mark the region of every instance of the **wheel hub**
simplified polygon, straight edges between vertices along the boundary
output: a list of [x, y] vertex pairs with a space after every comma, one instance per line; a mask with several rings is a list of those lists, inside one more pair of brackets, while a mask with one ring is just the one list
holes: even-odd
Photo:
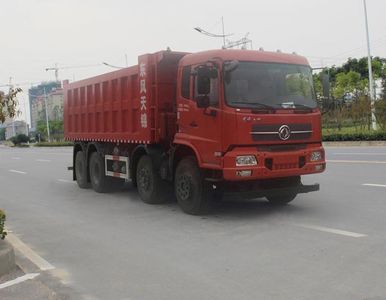
[[177, 186], [177, 192], [181, 200], [186, 201], [188, 200], [191, 194], [191, 182], [189, 176], [185, 175], [183, 175], [179, 178]]

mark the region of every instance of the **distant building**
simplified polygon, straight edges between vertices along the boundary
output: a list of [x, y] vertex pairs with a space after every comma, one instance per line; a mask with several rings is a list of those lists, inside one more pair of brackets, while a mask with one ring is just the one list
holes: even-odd
[[[60, 106], [63, 114], [63, 94], [60, 82], [44, 82], [37, 86], [33, 87], [28, 90], [29, 96], [30, 113], [31, 123], [31, 131], [36, 131], [37, 125], [38, 120], [45, 120], [45, 112], [44, 95], [48, 96], [47, 97], [47, 107], [48, 115], [50, 120], [57, 120], [58, 114], [54, 113], [53, 114], [53, 110], [60, 111]], [[58, 106], [59, 108], [54, 108]], [[52, 102], [52, 105], [49, 104]]]
[[49, 94], [47, 98], [47, 106], [48, 116], [49, 120], [61, 121], [63, 120], [64, 106], [64, 96], [63, 89], [56, 89]]
[[18, 121], [9, 121], [5, 122], [3, 126], [6, 128], [5, 135], [6, 140], [10, 138], [19, 134], [23, 134], [28, 135], [28, 126], [26, 122], [24, 121], [20, 121], [16, 120]]

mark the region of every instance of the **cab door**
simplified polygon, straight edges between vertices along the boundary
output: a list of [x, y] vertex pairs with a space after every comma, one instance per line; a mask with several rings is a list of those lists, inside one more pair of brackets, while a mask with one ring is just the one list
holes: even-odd
[[210, 88], [207, 95], [200, 93], [198, 87], [199, 75], [195, 70], [200, 66], [186, 66], [182, 68], [181, 86], [177, 100], [177, 116], [179, 128], [179, 138], [184, 138], [198, 151], [202, 163], [209, 167], [213, 164], [213, 167], [221, 165], [221, 153], [222, 149], [221, 138], [222, 115], [220, 107], [220, 84], [219, 73], [217, 69], [212, 69], [212, 75], [216, 74], [218, 75], [208, 79]]

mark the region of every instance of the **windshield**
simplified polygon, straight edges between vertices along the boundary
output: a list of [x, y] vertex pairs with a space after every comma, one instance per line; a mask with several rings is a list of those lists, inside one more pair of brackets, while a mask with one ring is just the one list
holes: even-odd
[[225, 74], [224, 82], [225, 88], [225, 98], [228, 105], [235, 107], [257, 108], [261, 107], [282, 108], [314, 108], [317, 106], [312, 82], [311, 68], [307, 66], [273, 63], [243, 62], [239, 62], [238, 67], [234, 70]]

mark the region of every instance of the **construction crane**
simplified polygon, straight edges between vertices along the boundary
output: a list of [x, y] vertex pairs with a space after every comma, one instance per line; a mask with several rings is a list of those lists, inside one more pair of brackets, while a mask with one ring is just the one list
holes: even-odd
[[85, 68], [90, 67], [101, 66], [102, 64], [85, 65], [69, 66], [62, 67], [58, 67], [58, 63], [55, 63], [54, 67], [49, 67], [45, 68], [45, 71], [54, 71], [55, 75], [55, 78], [56, 82], [59, 82], [59, 70], [71, 69], [78, 68]]
[[57, 83], [59, 80], [59, 70], [58, 65], [59, 64], [55, 63], [55, 67], [51, 67], [45, 68], [45, 71], [49, 71], [53, 70], [55, 73], [55, 79]]

